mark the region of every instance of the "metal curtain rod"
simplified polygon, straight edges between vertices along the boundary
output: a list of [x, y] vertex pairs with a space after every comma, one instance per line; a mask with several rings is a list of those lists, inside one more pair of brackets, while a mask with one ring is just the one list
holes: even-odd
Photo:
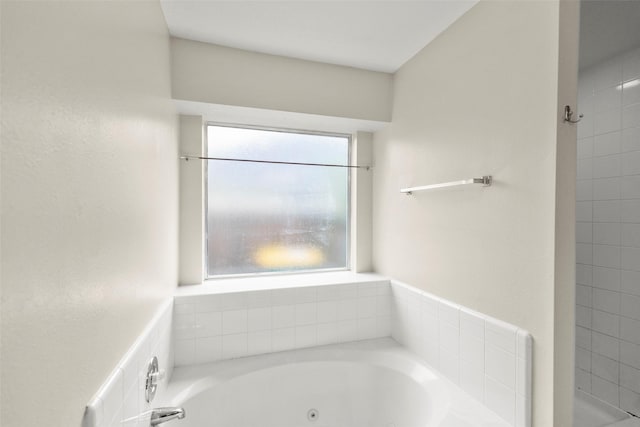
[[432, 190], [450, 187], [460, 186], [474, 184], [481, 184], [484, 186], [491, 186], [492, 182], [492, 176], [488, 175], [480, 178], [473, 178], [464, 180], [428, 185], [416, 187], [404, 188], [399, 191], [410, 196], [413, 192], [418, 191]]
[[192, 159], [207, 160], [227, 161], [244, 162], [255, 163], [278, 164], [294, 165], [313, 166], [335, 167], [346, 168], [352, 168], [369, 170], [371, 166], [349, 165], [328, 164], [316, 163], [294, 162], [277, 161], [259, 160], [246, 159], [226, 158], [215, 157], [193, 156], [182, 156], [179, 158], [188, 161]]

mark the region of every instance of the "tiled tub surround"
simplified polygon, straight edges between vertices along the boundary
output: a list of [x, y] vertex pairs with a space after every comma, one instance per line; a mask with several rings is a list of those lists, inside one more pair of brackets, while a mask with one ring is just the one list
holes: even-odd
[[167, 300], [160, 308], [147, 327], [132, 346], [88, 405], [85, 411], [82, 427], [149, 427], [150, 416], [147, 412], [155, 406], [145, 401], [145, 382], [148, 363], [153, 356], [157, 356], [160, 370], [165, 372], [164, 378], [160, 379], [157, 394], [163, 393], [174, 366], [171, 348], [172, 300]]
[[577, 227], [576, 308], [576, 387], [626, 411], [640, 415], [640, 48], [580, 72], [578, 111], [585, 115], [578, 127]]
[[397, 281], [392, 281], [392, 335], [394, 339], [425, 359], [433, 367], [511, 424], [518, 427], [529, 427], [531, 422], [531, 402], [532, 338], [528, 332], [508, 324], [449, 302]]
[[[229, 281], [179, 288], [175, 297], [173, 332], [176, 366], [181, 366], [273, 352], [389, 336], [391, 329], [391, 294], [388, 280], [375, 275], [327, 274], [314, 277], [294, 276], [286, 278], [263, 278], [280, 289], [234, 291], [246, 284], [252, 285], [252, 280], [235, 279], [235, 284], [228, 286]], [[301, 286], [300, 283], [316, 283], [319, 278], [333, 284]], [[253, 284], [260, 285], [260, 280], [254, 280]]]

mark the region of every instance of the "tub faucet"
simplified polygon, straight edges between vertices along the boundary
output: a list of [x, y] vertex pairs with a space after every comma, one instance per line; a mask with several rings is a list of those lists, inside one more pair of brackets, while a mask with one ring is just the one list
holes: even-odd
[[168, 421], [175, 419], [183, 419], [186, 415], [183, 408], [171, 407], [165, 407], [161, 408], [156, 408], [151, 411], [151, 415], [150, 426], [155, 426]]

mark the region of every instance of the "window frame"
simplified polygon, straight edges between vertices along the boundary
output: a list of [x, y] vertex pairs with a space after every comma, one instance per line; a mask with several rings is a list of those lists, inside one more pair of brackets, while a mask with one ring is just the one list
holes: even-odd
[[[205, 281], [239, 278], [253, 278], [275, 276], [282, 276], [351, 271], [353, 266], [352, 251], [352, 231], [353, 211], [352, 207], [353, 199], [353, 168], [347, 166], [347, 208], [346, 215], [347, 221], [346, 225], [345, 266], [338, 268], [312, 269], [284, 271], [214, 275], [209, 274], [209, 250], [208, 246], [209, 230], [208, 200], [209, 196], [209, 159], [204, 164], [203, 182], [204, 196], [203, 210], [204, 220], [204, 265]], [[347, 165], [352, 165], [353, 134], [314, 130], [254, 125], [209, 121], [204, 121], [204, 149], [205, 157], [209, 157], [209, 128], [212, 126], [286, 133], [346, 138], [347, 142]]]

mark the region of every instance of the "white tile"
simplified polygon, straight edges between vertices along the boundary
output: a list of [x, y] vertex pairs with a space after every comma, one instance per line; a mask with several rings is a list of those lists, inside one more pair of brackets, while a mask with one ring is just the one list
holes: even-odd
[[593, 244], [588, 244], [576, 243], [576, 263], [581, 264], [589, 265], [593, 264]]
[[619, 340], [616, 338], [611, 336], [605, 335], [595, 331], [592, 331], [591, 335], [592, 343], [592, 351], [599, 354], [607, 357], [611, 359], [618, 360], [620, 359], [620, 351]]
[[296, 289], [277, 289], [271, 291], [271, 302], [272, 306], [293, 306], [296, 302]]
[[591, 313], [592, 309], [578, 305], [576, 307], [576, 325], [591, 329]]
[[377, 326], [377, 322], [375, 317], [368, 318], [358, 319], [357, 324], [357, 339], [360, 340], [372, 339], [378, 336]]
[[622, 143], [621, 148], [623, 152], [633, 151], [640, 150], [640, 127], [633, 127], [622, 130]]
[[633, 152], [628, 152], [623, 155], [621, 161], [622, 175], [635, 175], [640, 174], [640, 151], [631, 151]]
[[514, 424], [515, 420], [515, 392], [487, 376], [485, 376], [485, 405], [509, 423]]
[[592, 295], [592, 288], [589, 286], [580, 285], [576, 285], [576, 304], [586, 307], [592, 307], [593, 302]]
[[270, 330], [272, 326], [272, 311], [271, 307], [264, 307], [260, 308], [252, 308], [248, 310], [247, 317], [248, 326], [247, 329], [250, 332], [259, 331]]
[[620, 245], [621, 239], [621, 227], [620, 223], [593, 223], [593, 243], [597, 244], [612, 245]]
[[373, 296], [359, 297], [357, 301], [357, 315], [359, 319], [371, 318], [376, 316], [377, 306], [377, 299], [375, 295]]
[[582, 348], [589, 350], [591, 349], [591, 330], [580, 326], [576, 326], [576, 345]]
[[387, 337], [391, 336], [391, 331], [392, 327], [391, 322], [391, 316], [377, 316], [376, 319], [377, 337]]
[[173, 335], [178, 339], [190, 339], [196, 337], [196, 316], [193, 312], [188, 314], [175, 314], [173, 317]]
[[439, 305], [439, 309], [438, 314], [440, 322], [445, 322], [457, 328], [459, 327], [459, 314], [460, 308], [459, 306], [445, 301], [441, 301]]
[[274, 329], [272, 332], [272, 349], [274, 352], [283, 351], [289, 350], [295, 348], [295, 329], [291, 327], [290, 328]]
[[586, 180], [578, 180], [576, 184], [576, 201], [589, 201], [593, 200], [593, 181], [590, 179]]
[[318, 345], [324, 345], [331, 344], [339, 342], [338, 335], [337, 322], [331, 322], [329, 323], [322, 323], [317, 325], [317, 339]]
[[531, 412], [532, 402], [531, 398], [526, 398], [522, 396], [518, 395], [516, 398], [516, 420], [515, 427], [531, 427]]
[[230, 311], [246, 309], [247, 307], [247, 292], [237, 292], [239, 293], [221, 294], [221, 302], [220, 311]]
[[533, 339], [530, 333], [524, 330], [518, 329], [516, 336], [516, 348], [517, 346], [516, 355], [517, 357], [531, 361], [532, 355], [533, 343]]
[[493, 345], [515, 354], [516, 352], [516, 338], [517, 328], [513, 327], [513, 326], [495, 319], [487, 317], [485, 320], [485, 342]]
[[139, 409], [139, 391], [136, 387], [126, 392], [126, 396], [123, 402], [123, 406], [122, 411], [123, 420], [138, 416], [141, 411]]
[[593, 282], [593, 267], [588, 265], [576, 265], [576, 282], [580, 284], [592, 286]]
[[453, 354], [458, 355], [460, 350], [459, 347], [459, 329], [456, 327], [446, 322], [439, 322], [439, 336], [440, 346], [449, 352]]
[[602, 400], [615, 406], [619, 406], [618, 385], [611, 382], [605, 380], [597, 376], [593, 375], [592, 376], [591, 393], [596, 397]]
[[640, 393], [640, 370], [627, 365], [621, 364], [620, 367], [620, 385], [624, 387], [637, 393]]
[[195, 303], [184, 303], [180, 304], [174, 304], [173, 306], [173, 310], [174, 314], [194, 314], [196, 305]]
[[313, 303], [306, 303], [296, 304], [295, 309], [295, 320], [296, 326], [299, 326], [315, 324], [317, 321], [317, 305], [314, 301]]
[[640, 199], [640, 176], [625, 176], [621, 178], [621, 199]]
[[620, 201], [593, 201], [593, 222], [620, 222]]
[[461, 388], [476, 399], [481, 402], [484, 400], [484, 374], [483, 370], [478, 369], [471, 363], [462, 359], [460, 362], [460, 384]]
[[600, 179], [616, 177], [620, 176], [621, 172], [621, 165], [622, 157], [619, 153], [614, 155], [611, 155], [593, 158], [593, 167], [594, 189], [594, 196], [595, 194], [595, 186], [596, 182], [600, 182]]
[[335, 301], [340, 299], [340, 285], [330, 285], [328, 286], [322, 286], [317, 288], [316, 297], [318, 302], [325, 301]]
[[594, 104], [594, 110], [596, 113], [621, 107], [622, 101], [622, 92], [614, 86], [611, 86], [606, 88], [595, 91], [593, 100]]
[[220, 335], [222, 334], [222, 312], [205, 312], [203, 313], [196, 313], [196, 337], [208, 337]]
[[241, 310], [237, 310], [225, 311], [222, 314], [223, 335], [232, 334], [237, 334], [247, 332], [247, 322], [248, 314], [246, 309]]
[[295, 299], [296, 297], [295, 304], [315, 303], [317, 300], [317, 287], [302, 287], [295, 289]]
[[291, 305], [286, 305], [284, 306], [278, 306], [272, 307], [272, 327], [275, 329], [289, 328], [295, 325], [295, 306]]
[[623, 410], [630, 412], [634, 414], [640, 414], [640, 394], [626, 389], [621, 387], [619, 390], [620, 396], [620, 405]]
[[514, 353], [511, 353], [487, 343], [485, 347], [485, 374], [501, 383], [510, 389], [515, 391], [516, 363], [516, 357]]
[[624, 85], [622, 92], [622, 103], [624, 107], [634, 104], [640, 103], [640, 85]]
[[640, 223], [640, 200], [622, 200], [621, 203], [621, 218], [623, 222], [634, 223]]
[[358, 329], [357, 328], [357, 320], [353, 319], [354, 320], [350, 320], [338, 321], [337, 324], [338, 332], [338, 336], [339, 342], [348, 342], [357, 340]]
[[317, 303], [317, 319], [319, 323], [335, 322], [337, 319], [337, 301], [322, 301]]
[[602, 311], [596, 310], [592, 310], [592, 330], [611, 336], [618, 337], [620, 329], [620, 316], [615, 314], [607, 313]]
[[621, 291], [627, 293], [635, 295], [640, 295], [640, 272], [634, 271], [621, 271]]
[[378, 292], [378, 284], [376, 283], [360, 283], [362, 284], [358, 284], [358, 298], [369, 297], [376, 296]]
[[222, 303], [222, 299], [220, 295], [199, 295], [195, 302], [196, 306], [196, 312], [199, 313], [221, 311]]
[[441, 347], [440, 350], [440, 362], [439, 369], [445, 377], [456, 384], [459, 384], [460, 380], [460, 362], [458, 354], [448, 352], [445, 348]]
[[391, 312], [391, 298], [389, 294], [385, 295], [376, 295], [376, 316], [390, 316]]
[[591, 357], [592, 353], [590, 351], [577, 347], [575, 356], [576, 358], [576, 367], [586, 371], [591, 372]]
[[625, 128], [636, 127], [640, 125], [640, 104], [635, 104], [625, 107], [622, 111], [622, 127]]
[[264, 330], [262, 331], [256, 331], [248, 333], [248, 355], [253, 355], [270, 353], [272, 350], [272, 330]]
[[593, 228], [592, 223], [587, 223], [577, 222], [576, 225], [576, 243], [593, 243]]
[[580, 140], [588, 137], [592, 137], [594, 134], [594, 114], [592, 110], [584, 109], [579, 110], [584, 116], [577, 126], [577, 136]]
[[247, 333], [237, 333], [239, 334], [223, 335], [222, 340], [222, 357], [225, 359], [243, 357], [247, 355], [248, 347], [248, 337]]
[[593, 157], [594, 141], [594, 137], [589, 137], [578, 140], [577, 151], [577, 158], [580, 159]]
[[263, 308], [271, 306], [271, 290], [265, 290], [263, 291], [253, 291], [247, 293], [247, 308], [251, 309], [254, 308]]
[[616, 109], [605, 110], [607, 111], [596, 112], [594, 116], [594, 135], [597, 135], [615, 131], [620, 130], [621, 126], [622, 112], [620, 108], [614, 108]]
[[591, 201], [582, 202], [578, 201], [576, 204], [576, 220], [584, 222], [591, 222], [593, 219], [593, 202]]
[[617, 269], [600, 267], [594, 267], [592, 271], [593, 271], [593, 286], [603, 289], [618, 291], [620, 291], [621, 287], [621, 271]]
[[620, 338], [626, 341], [631, 342], [635, 344], [640, 344], [640, 321], [624, 317], [620, 318]]
[[[638, 320], [640, 320], [640, 296], [634, 295], [624, 294], [621, 299], [621, 303], [620, 314], [624, 316]], [[640, 287], [640, 284], [637, 285]]]
[[82, 422], [83, 426], [101, 427], [107, 422], [104, 418], [103, 404], [102, 400], [98, 397], [94, 397], [89, 403], [86, 407]]
[[582, 390], [590, 394], [591, 388], [591, 375], [589, 372], [578, 369], [576, 371], [575, 383], [577, 389]]
[[532, 382], [532, 373], [527, 361], [521, 358], [516, 358], [516, 394], [522, 396], [526, 397], [531, 398]]
[[593, 158], [586, 158], [577, 160], [577, 179], [593, 179]]
[[597, 288], [593, 288], [593, 308], [610, 313], [616, 314], [620, 314], [620, 293], [615, 291], [610, 291]]
[[195, 356], [194, 363], [199, 364], [213, 362], [222, 359], [222, 344], [223, 346], [222, 336], [215, 336], [217, 337], [198, 338], [195, 343]]
[[433, 316], [423, 313], [423, 315], [421, 318], [422, 325], [421, 329], [422, 337], [423, 342], [429, 343], [436, 347], [440, 347], [440, 340], [439, 323], [437, 317]]
[[640, 248], [640, 224], [622, 224], [622, 245], [625, 246]]
[[596, 353], [592, 353], [591, 368], [592, 374], [596, 375], [601, 378], [614, 383], [618, 383], [619, 373], [619, 362]]
[[620, 180], [622, 179], [618, 177], [612, 178], [599, 178], [593, 180], [593, 200], [603, 201], [604, 200], [615, 200], [620, 199], [621, 191], [621, 185]]
[[620, 153], [621, 151], [621, 147], [622, 135], [620, 131], [594, 136], [593, 156], [602, 156]]
[[185, 340], [174, 340], [174, 362], [176, 366], [186, 366], [195, 363], [195, 339], [187, 339]]
[[621, 265], [623, 269], [636, 271], [640, 271], [640, 248], [634, 248], [622, 247], [621, 250]]
[[358, 285], [356, 284], [344, 284], [339, 287], [340, 296], [339, 294], [340, 299], [344, 299], [357, 298], [358, 294]]
[[485, 354], [485, 345], [484, 340], [480, 339], [473, 335], [467, 332], [463, 332], [460, 337], [460, 359], [464, 361], [468, 364], [475, 367], [476, 369], [484, 372]]
[[337, 302], [337, 320], [349, 320], [357, 318], [357, 299], [342, 299]]
[[295, 327], [295, 347], [298, 348], [311, 347], [317, 345], [317, 327], [314, 323], [310, 325], [300, 326]]
[[616, 246], [608, 245], [599, 245], [593, 244], [593, 265], [595, 266], [611, 268], [620, 268], [621, 256], [621, 251], [620, 247]]
[[637, 369], [640, 369], [640, 346], [629, 342], [624, 341], [620, 341], [620, 361], [624, 364], [631, 366]]

